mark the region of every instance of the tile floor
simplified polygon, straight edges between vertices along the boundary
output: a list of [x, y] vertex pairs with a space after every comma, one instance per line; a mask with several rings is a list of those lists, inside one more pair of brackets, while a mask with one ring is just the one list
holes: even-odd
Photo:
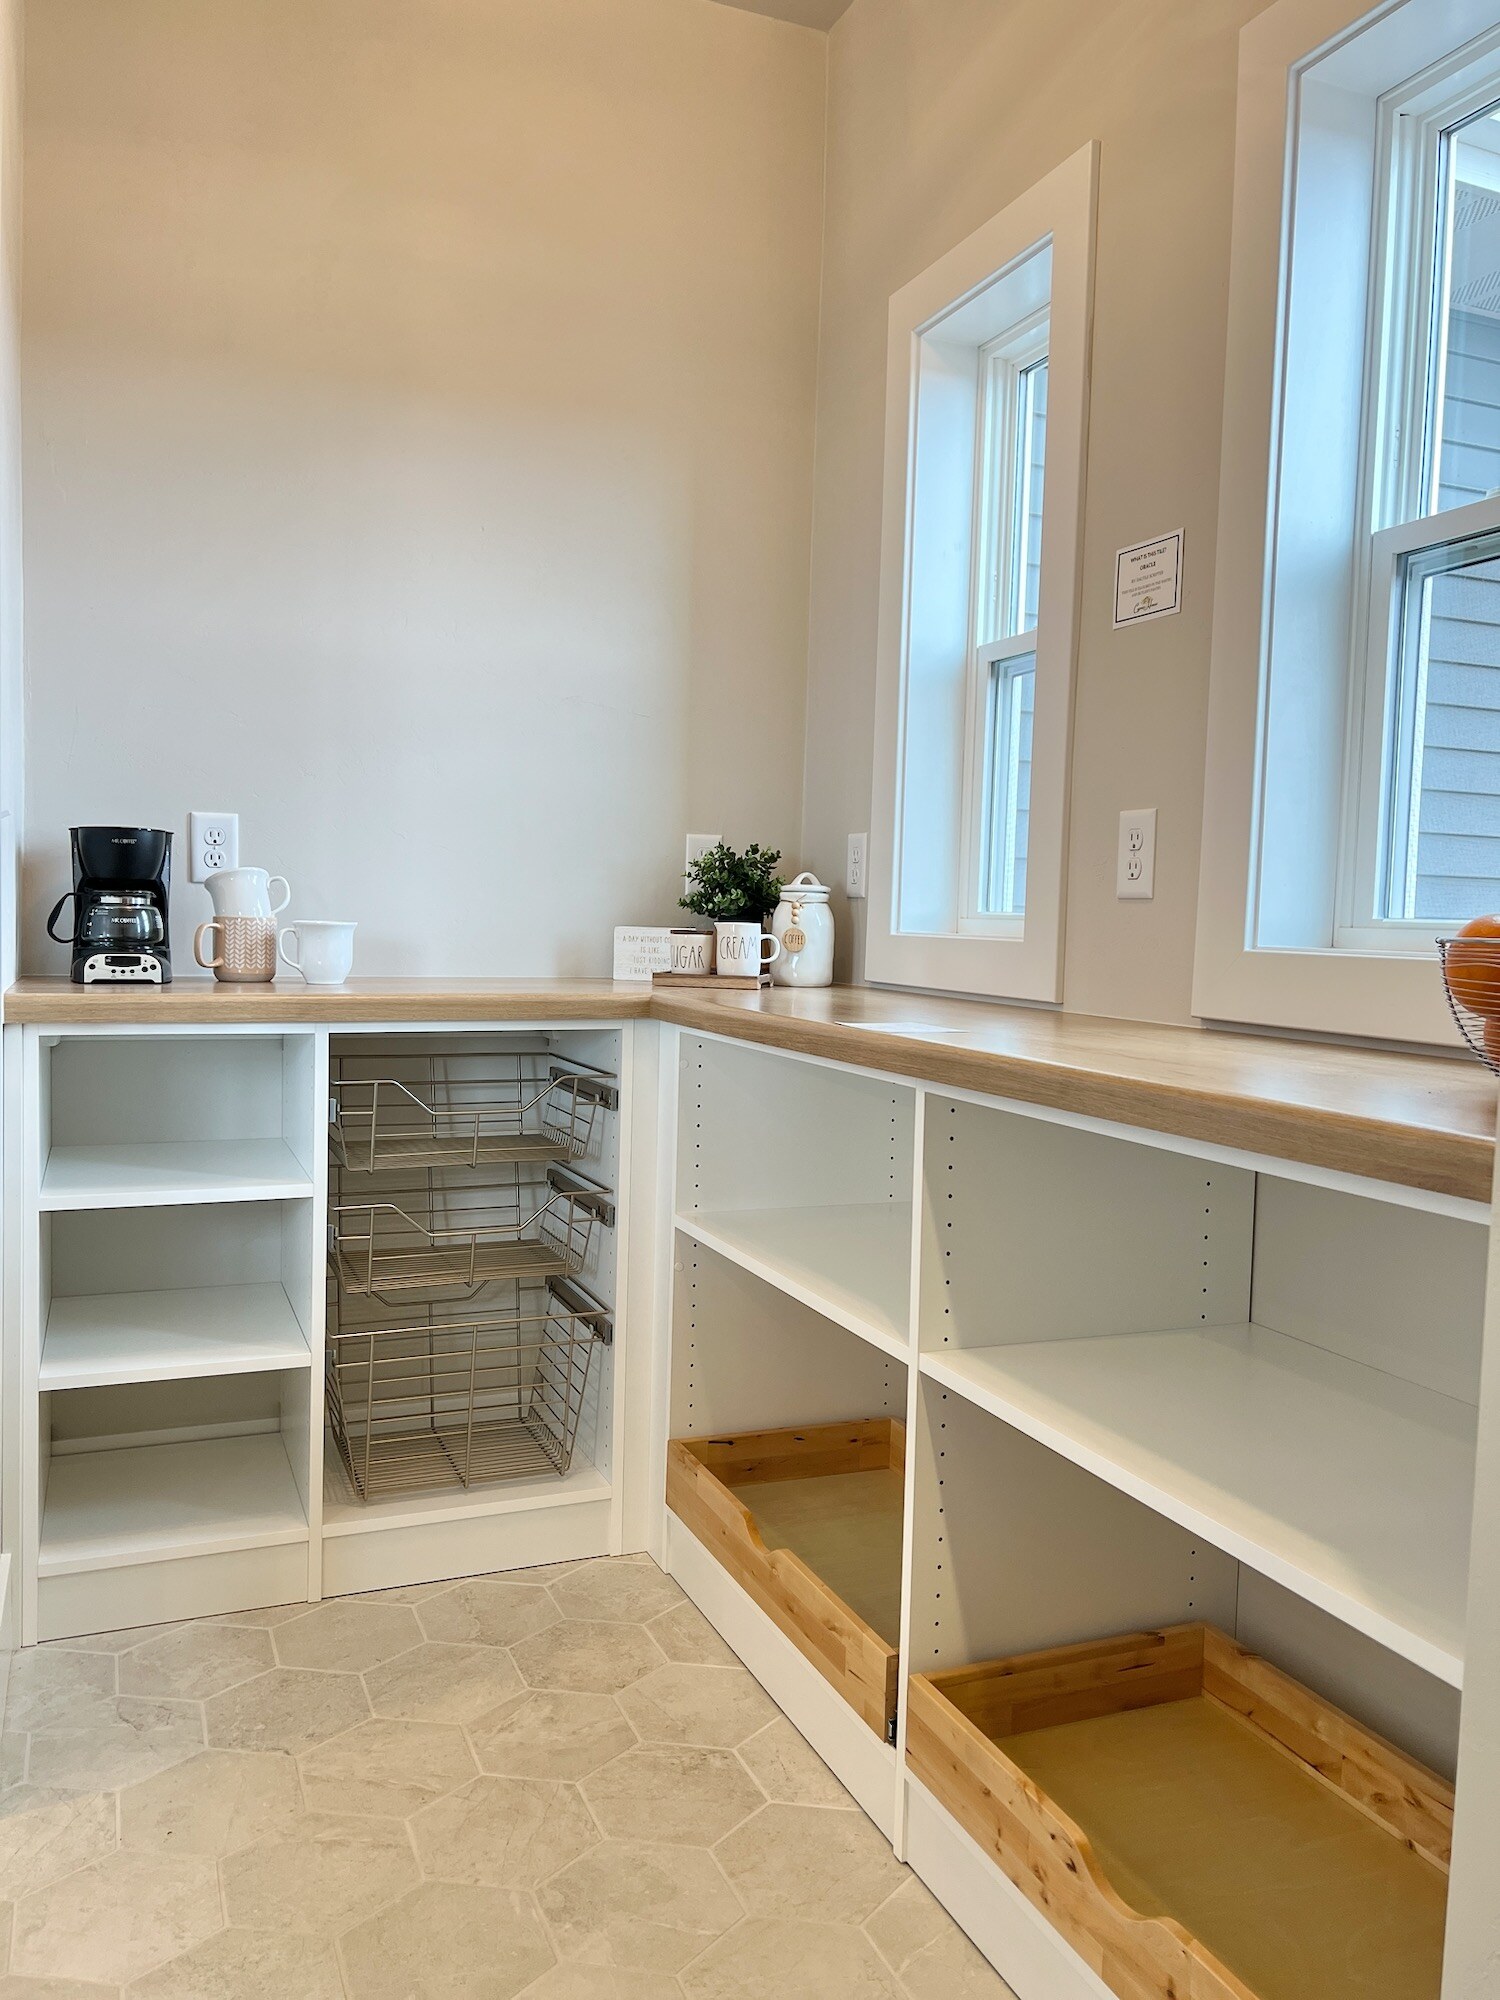
[[0, 1746], [0, 2000], [568, 2000], [1002, 2000], [1009, 1993], [673, 1583], [646, 1558], [623, 1557], [64, 1642], [14, 1656]]

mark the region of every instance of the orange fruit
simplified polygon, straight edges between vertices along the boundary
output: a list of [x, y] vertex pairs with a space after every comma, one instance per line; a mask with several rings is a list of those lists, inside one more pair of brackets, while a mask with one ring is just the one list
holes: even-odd
[[1485, 915], [1473, 919], [1463, 927], [1449, 945], [1445, 960], [1450, 993], [1460, 1006], [1487, 1017], [1500, 1015], [1500, 915]]

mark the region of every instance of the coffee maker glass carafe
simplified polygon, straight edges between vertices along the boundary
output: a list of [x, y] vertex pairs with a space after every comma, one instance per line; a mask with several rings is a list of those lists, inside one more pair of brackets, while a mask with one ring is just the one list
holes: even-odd
[[75, 942], [95, 943], [107, 949], [147, 948], [162, 943], [166, 935], [163, 914], [150, 897], [143, 892], [101, 892], [79, 910]]
[[[74, 887], [57, 901], [47, 920], [48, 936], [72, 946], [71, 978], [75, 983], [118, 982], [165, 984], [171, 981], [168, 899], [171, 833], [155, 829], [123, 827], [79, 827], [70, 829]], [[75, 905], [72, 935], [61, 935], [55, 926], [69, 900]]]

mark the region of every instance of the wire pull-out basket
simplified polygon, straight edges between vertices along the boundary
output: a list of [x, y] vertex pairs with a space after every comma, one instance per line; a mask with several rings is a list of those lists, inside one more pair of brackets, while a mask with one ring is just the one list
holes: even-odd
[[334, 1440], [354, 1490], [365, 1501], [402, 1492], [477, 1485], [568, 1472], [585, 1402], [594, 1347], [613, 1338], [608, 1311], [567, 1280], [553, 1280], [534, 1301], [513, 1312], [331, 1334], [327, 1350], [328, 1409]]
[[536, 1281], [579, 1273], [585, 1266], [597, 1226], [614, 1227], [614, 1207], [610, 1192], [555, 1166], [534, 1183], [519, 1175], [513, 1186], [492, 1189], [466, 1201], [451, 1190], [400, 1192], [400, 1199], [340, 1204], [330, 1210], [329, 1226], [334, 1272], [344, 1294], [385, 1297], [402, 1293], [470, 1293], [501, 1279]]
[[335, 1079], [330, 1086], [330, 1138], [334, 1161], [349, 1171], [374, 1173], [416, 1167], [474, 1166], [508, 1161], [561, 1162], [586, 1158], [593, 1143], [600, 1113], [618, 1106], [616, 1080], [605, 1072], [567, 1066], [530, 1053], [493, 1057], [484, 1075], [450, 1070], [446, 1057], [429, 1058], [425, 1075]]

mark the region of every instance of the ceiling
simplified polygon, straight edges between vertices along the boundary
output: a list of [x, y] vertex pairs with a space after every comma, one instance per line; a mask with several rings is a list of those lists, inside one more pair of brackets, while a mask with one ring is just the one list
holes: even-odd
[[829, 29], [851, 4], [851, 0], [720, 0], [720, 4], [735, 6], [744, 10], [823, 30]]

